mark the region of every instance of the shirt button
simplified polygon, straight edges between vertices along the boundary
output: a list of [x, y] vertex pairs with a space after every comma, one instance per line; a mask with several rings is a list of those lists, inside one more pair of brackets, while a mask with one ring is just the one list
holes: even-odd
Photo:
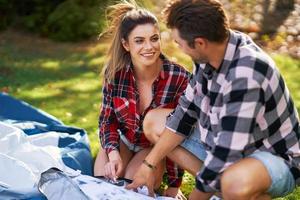
[[128, 106], [129, 104], [129, 102], [127, 101], [125, 101], [125, 106]]
[[197, 96], [197, 89], [195, 88], [193, 92], [195, 96], [196, 94]]

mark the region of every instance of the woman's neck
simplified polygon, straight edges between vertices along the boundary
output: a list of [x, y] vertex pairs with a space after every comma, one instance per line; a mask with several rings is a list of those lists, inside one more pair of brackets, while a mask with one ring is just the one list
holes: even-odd
[[134, 70], [134, 74], [137, 81], [152, 81], [157, 78], [158, 74], [160, 73], [162, 64], [162, 60], [160, 59], [158, 59], [153, 65], [149, 66], [142, 66], [133, 62]]

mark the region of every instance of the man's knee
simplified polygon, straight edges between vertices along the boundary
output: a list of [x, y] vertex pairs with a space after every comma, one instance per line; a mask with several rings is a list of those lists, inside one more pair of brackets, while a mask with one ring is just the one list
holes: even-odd
[[237, 171], [232, 168], [228, 168], [228, 169], [224, 171], [221, 177], [221, 186], [222, 194], [225, 199], [233, 199], [231, 200], [238, 199], [248, 199], [252, 196], [252, 192], [253, 190], [251, 189], [252, 185], [252, 181], [250, 181], [248, 175], [247, 177], [247, 173], [242, 173], [241, 171], [237, 170]]
[[271, 181], [268, 172], [260, 161], [252, 158], [245, 158], [232, 165], [226, 169], [223, 173], [221, 177], [221, 188], [224, 199], [258, 199], [264, 196], [263, 200], [264, 199], [269, 199], [269, 195], [265, 195], [271, 183]]

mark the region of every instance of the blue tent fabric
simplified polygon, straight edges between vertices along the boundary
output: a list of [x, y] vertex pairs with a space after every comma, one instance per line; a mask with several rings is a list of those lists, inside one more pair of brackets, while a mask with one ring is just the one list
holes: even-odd
[[12, 97], [5, 93], [0, 93], [0, 118], [7, 119], [30, 121], [40, 122], [41, 123], [49, 125], [54, 124], [63, 124], [62, 122], [53, 116], [43, 111], [32, 106], [25, 102], [16, 99]]
[[[80, 170], [83, 174], [88, 175], [92, 175], [92, 160], [88, 138], [86, 133], [84, 129], [64, 125], [62, 122], [53, 116], [43, 111], [32, 106], [27, 103], [14, 98], [5, 93], [0, 93], [0, 120], [22, 128], [22, 129], [27, 135], [42, 134], [45, 132], [52, 131], [66, 133], [70, 134], [67, 136], [63, 136], [59, 138], [58, 145], [62, 150], [62, 159], [65, 165], [76, 170]], [[43, 199], [45, 198], [41, 196], [42, 197], [37, 197], [31, 198], [32, 200]]]

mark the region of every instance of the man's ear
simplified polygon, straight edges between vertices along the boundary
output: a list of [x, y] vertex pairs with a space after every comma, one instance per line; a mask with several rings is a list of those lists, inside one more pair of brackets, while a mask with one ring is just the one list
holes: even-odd
[[195, 48], [197, 46], [201, 48], [206, 48], [207, 44], [207, 40], [201, 37], [197, 37], [196, 39], [195, 37]]
[[124, 39], [122, 38], [121, 40], [122, 44], [125, 49], [125, 50], [129, 52], [129, 47], [128, 42]]

